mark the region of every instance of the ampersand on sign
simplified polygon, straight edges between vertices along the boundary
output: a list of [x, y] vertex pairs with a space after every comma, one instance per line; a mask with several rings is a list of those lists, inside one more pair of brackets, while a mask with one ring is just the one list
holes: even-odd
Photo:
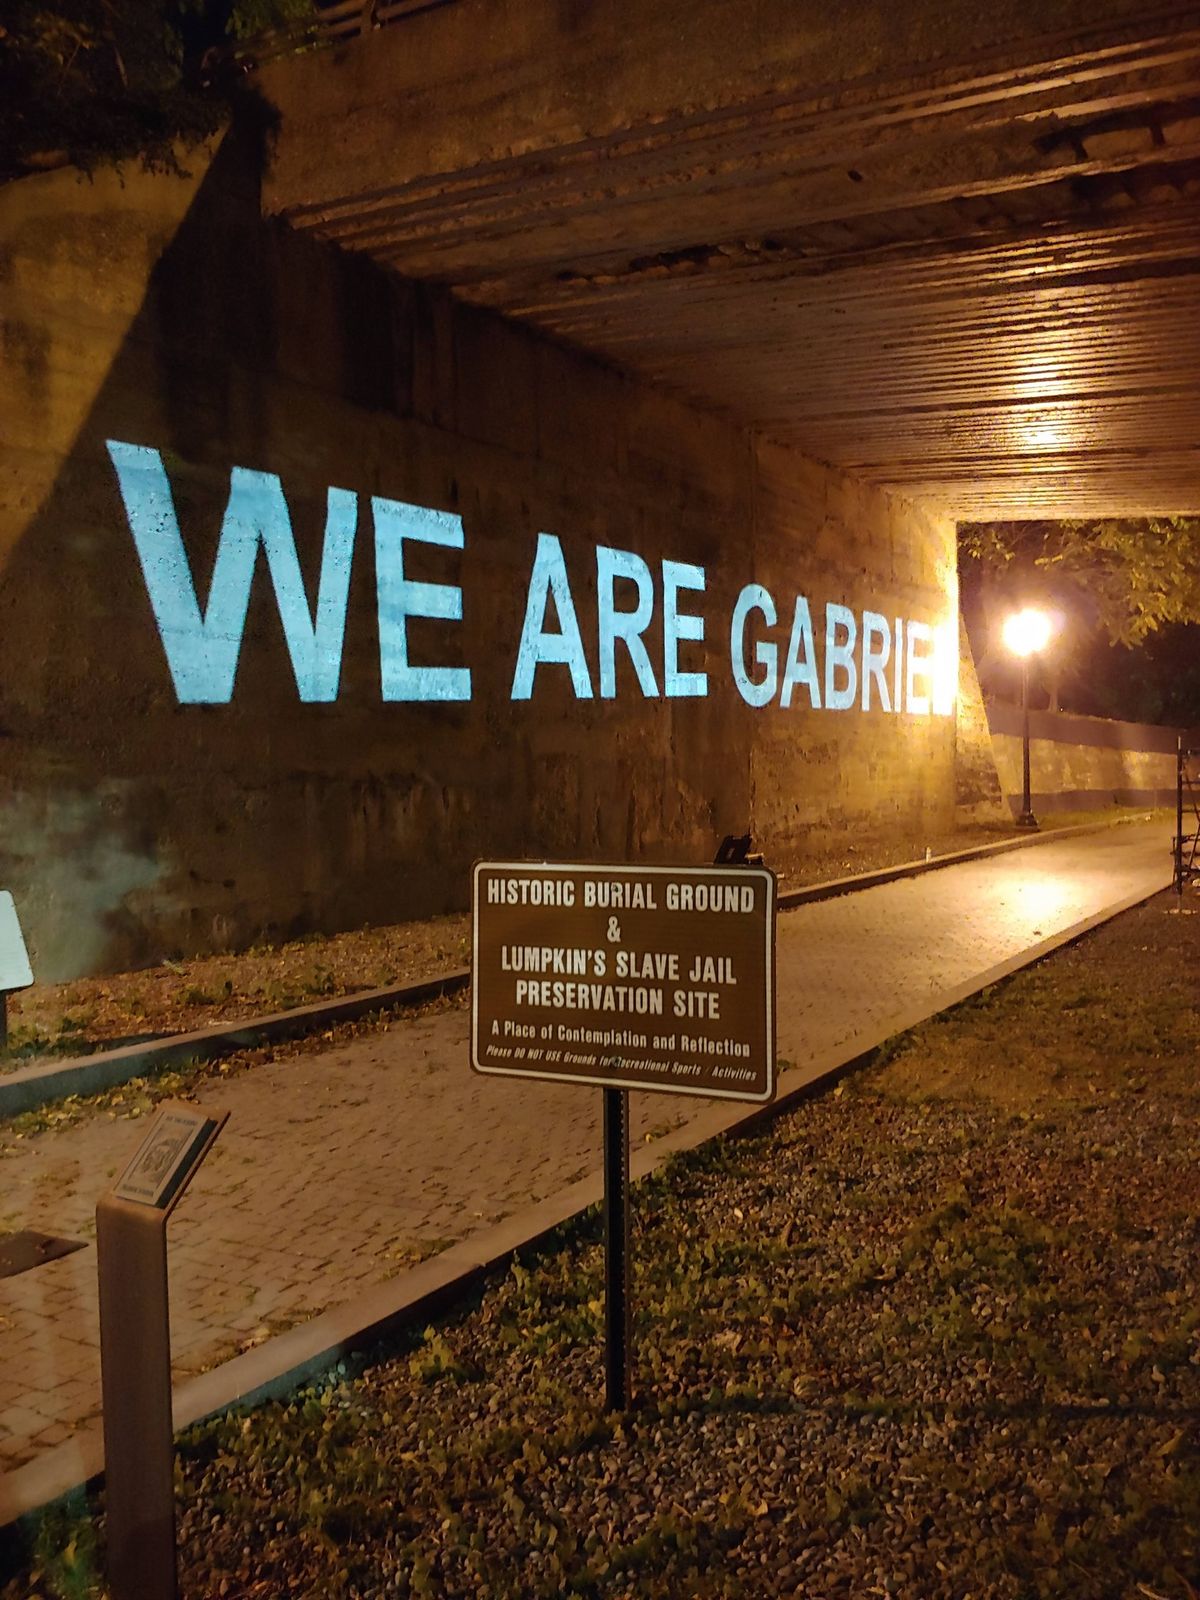
[[619, 921], [615, 916], [610, 916], [608, 920], [607, 936], [608, 942], [620, 942], [622, 936]]

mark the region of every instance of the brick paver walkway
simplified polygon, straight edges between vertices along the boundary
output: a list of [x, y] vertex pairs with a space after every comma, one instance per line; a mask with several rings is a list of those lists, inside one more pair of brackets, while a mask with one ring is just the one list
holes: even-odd
[[[170, 1227], [172, 1320], [177, 1377], [192, 1373], [402, 1270], [420, 1253], [465, 1236], [599, 1166], [599, 1094], [579, 1088], [479, 1078], [467, 1068], [468, 1013], [461, 1007], [394, 1024], [350, 1046], [263, 1065], [207, 1090], [205, 1099], [232, 1112], [229, 1124]], [[778, 940], [779, 1054], [794, 1064], [868, 1034], [1039, 940], [1169, 878], [1168, 839], [1162, 827], [1151, 823], [1055, 842], [868, 890], [780, 915]], [[14, 1467], [60, 1441], [99, 1409], [95, 1251], [90, 1247], [0, 1283], [0, 1467]], [[25, 1227], [92, 1240], [95, 1200], [138, 1142], [138, 1124], [99, 1115], [74, 1127], [33, 1136], [21, 1152], [0, 1162], [0, 1233]], [[677, 1126], [708, 1104], [673, 1096], [633, 1096], [634, 1138]]]

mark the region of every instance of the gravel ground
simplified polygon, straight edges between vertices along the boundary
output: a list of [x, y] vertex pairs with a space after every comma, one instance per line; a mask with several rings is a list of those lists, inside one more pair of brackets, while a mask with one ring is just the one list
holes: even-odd
[[[625, 1419], [602, 1415], [602, 1255], [593, 1214], [492, 1282], [474, 1305], [281, 1404], [192, 1430], [180, 1459], [183, 1595], [249, 1600], [296, 1596], [680, 1597], [897, 1595], [918, 1600], [1195, 1599], [1200, 1585], [1200, 1088], [1200, 917], [1168, 915], [1166, 895], [898, 1042], [883, 1062], [754, 1137], [705, 1146], [636, 1191], [637, 1408]], [[54, 1518], [41, 1529], [38, 1556], [0, 1590], [3, 1599], [94, 1594], [104, 1523]]]

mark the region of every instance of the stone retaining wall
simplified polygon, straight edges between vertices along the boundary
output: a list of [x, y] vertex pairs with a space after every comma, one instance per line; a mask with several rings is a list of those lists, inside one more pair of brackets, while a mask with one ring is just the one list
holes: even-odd
[[[953, 699], [932, 713], [927, 675], [906, 684], [880, 666], [871, 703], [833, 711], [820, 658], [806, 681], [784, 682], [797, 594], [809, 601], [818, 652], [837, 615], [907, 640], [956, 622], [955, 527], [931, 509], [887, 495], [446, 296], [261, 220], [258, 155], [231, 140], [185, 157], [185, 174], [48, 173], [0, 189], [0, 884], [17, 893], [39, 977], [57, 978], [274, 938], [436, 913], [466, 904], [470, 862], [482, 854], [706, 861], [723, 834], [753, 829], [771, 858], [855, 836], [922, 838], [953, 824], [956, 744]], [[573, 623], [547, 575], [533, 617], [541, 654], [518, 694], [536, 564], [549, 549], [568, 585]], [[767, 592], [732, 639], [738, 599], [752, 583]], [[322, 564], [342, 536], [351, 558], [348, 595], [332, 563]], [[253, 548], [269, 500], [277, 549]], [[606, 669], [601, 588], [615, 607]], [[648, 623], [620, 622], [647, 600]]]
[[[1144, 807], [1174, 806], [1176, 797], [1176, 752], [1180, 729], [1034, 710], [1030, 714], [1030, 764], [1033, 811], [1095, 809], [1112, 805]], [[1006, 800], [1014, 815], [1020, 812], [1023, 789], [1022, 748], [1022, 716], [1020, 707], [991, 701], [987, 708], [993, 750]], [[1200, 735], [1193, 733], [1184, 742], [1200, 743]]]

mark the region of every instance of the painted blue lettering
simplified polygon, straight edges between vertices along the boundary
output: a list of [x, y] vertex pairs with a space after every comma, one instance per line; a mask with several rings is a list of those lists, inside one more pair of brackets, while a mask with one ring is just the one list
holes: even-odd
[[382, 698], [386, 702], [459, 702], [471, 700], [470, 668], [412, 665], [408, 659], [408, 617], [455, 621], [462, 620], [462, 590], [459, 586], [412, 581], [404, 573], [404, 541], [408, 540], [454, 549], [464, 549], [464, 533], [460, 516], [379, 497], [371, 497], [375, 537]]
[[[890, 712], [891, 704], [884, 672], [889, 659], [891, 647], [891, 631], [889, 621], [880, 614], [867, 610], [862, 615], [862, 709], [867, 712], [871, 707], [871, 681], [876, 683], [881, 710]], [[872, 643], [879, 640], [881, 648], [875, 649]]]
[[894, 672], [893, 677], [893, 709], [896, 714], [903, 712], [903, 669], [905, 650], [905, 642], [904, 619], [898, 617], [895, 622]]
[[[526, 700], [531, 697], [536, 669], [542, 663], [567, 665], [577, 699], [592, 699], [592, 689], [560, 541], [553, 535], [540, 533], [528, 589], [526, 609], [511, 691], [511, 700]], [[546, 609], [552, 595], [560, 623], [558, 633], [545, 631]]]
[[[829, 601], [826, 606], [825, 649], [825, 703], [827, 709], [839, 711], [850, 709], [854, 706], [857, 695], [857, 671], [854, 659], [857, 629], [854, 613], [844, 605]], [[838, 668], [844, 671], [846, 681], [840, 688], [836, 682]], [[844, 631], [844, 638], [839, 641], [837, 636], [839, 627]]]
[[803, 683], [807, 689], [812, 708], [821, 709], [821, 697], [817, 674], [813, 631], [809, 606], [806, 597], [797, 595], [780, 699], [781, 707], [790, 707], [794, 683]]
[[[647, 563], [634, 553], [598, 545], [596, 552], [600, 696], [612, 699], [616, 694], [616, 646], [618, 639], [625, 644], [644, 698], [657, 698], [658, 688], [642, 635], [652, 619], [654, 606], [653, 580]], [[637, 591], [637, 602], [633, 611], [623, 612], [616, 609], [615, 587], [618, 578], [633, 583]]]
[[229, 498], [222, 526], [207, 605], [202, 615], [165, 468], [158, 450], [110, 440], [108, 446], [176, 694], [182, 704], [226, 704], [232, 698], [259, 545], [264, 549], [300, 699], [305, 702], [335, 701], [339, 688], [351, 566], [357, 519], [357, 497], [353, 492], [330, 487], [315, 622], [311, 617], [285, 497], [277, 475], [233, 467]]
[[773, 627], [777, 621], [776, 609], [770, 593], [761, 585], [752, 583], [745, 586], [739, 594], [732, 615], [730, 641], [731, 661], [735, 684], [746, 703], [756, 707], [765, 706], [775, 695], [777, 684], [777, 646], [771, 641], [758, 641], [755, 646], [755, 661], [766, 668], [763, 680], [756, 682], [750, 678], [745, 665], [745, 628], [751, 610], [760, 610], [768, 627]]
[[931, 637], [931, 630], [928, 624], [910, 619], [907, 625], [908, 648], [906, 674], [905, 708], [909, 713], [924, 715], [930, 712], [929, 694], [916, 694], [915, 684], [918, 677], [923, 678], [928, 686], [930, 671], [930, 662], [927, 654], [917, 649], [917, 645], [927, 645]]
[[934, 629], [932, 663], [932, 711], [934, 715], [954, 715], [957, 706], [959, 673], [959, 646], [958, 627], [953, 619]]
[[662, 564], [663, 580], [664, 694], [668, 697], [706, 697], [708, 692], [708, 677], [706, 671], [686, 672], [679, 669], [678, 647], [680, 640], [703, 642], [705, 623], [704, 616], [678, 612], [678, 598], [680, 591], [705, 592], [706, 577], [704, 567], [666, 560]]

